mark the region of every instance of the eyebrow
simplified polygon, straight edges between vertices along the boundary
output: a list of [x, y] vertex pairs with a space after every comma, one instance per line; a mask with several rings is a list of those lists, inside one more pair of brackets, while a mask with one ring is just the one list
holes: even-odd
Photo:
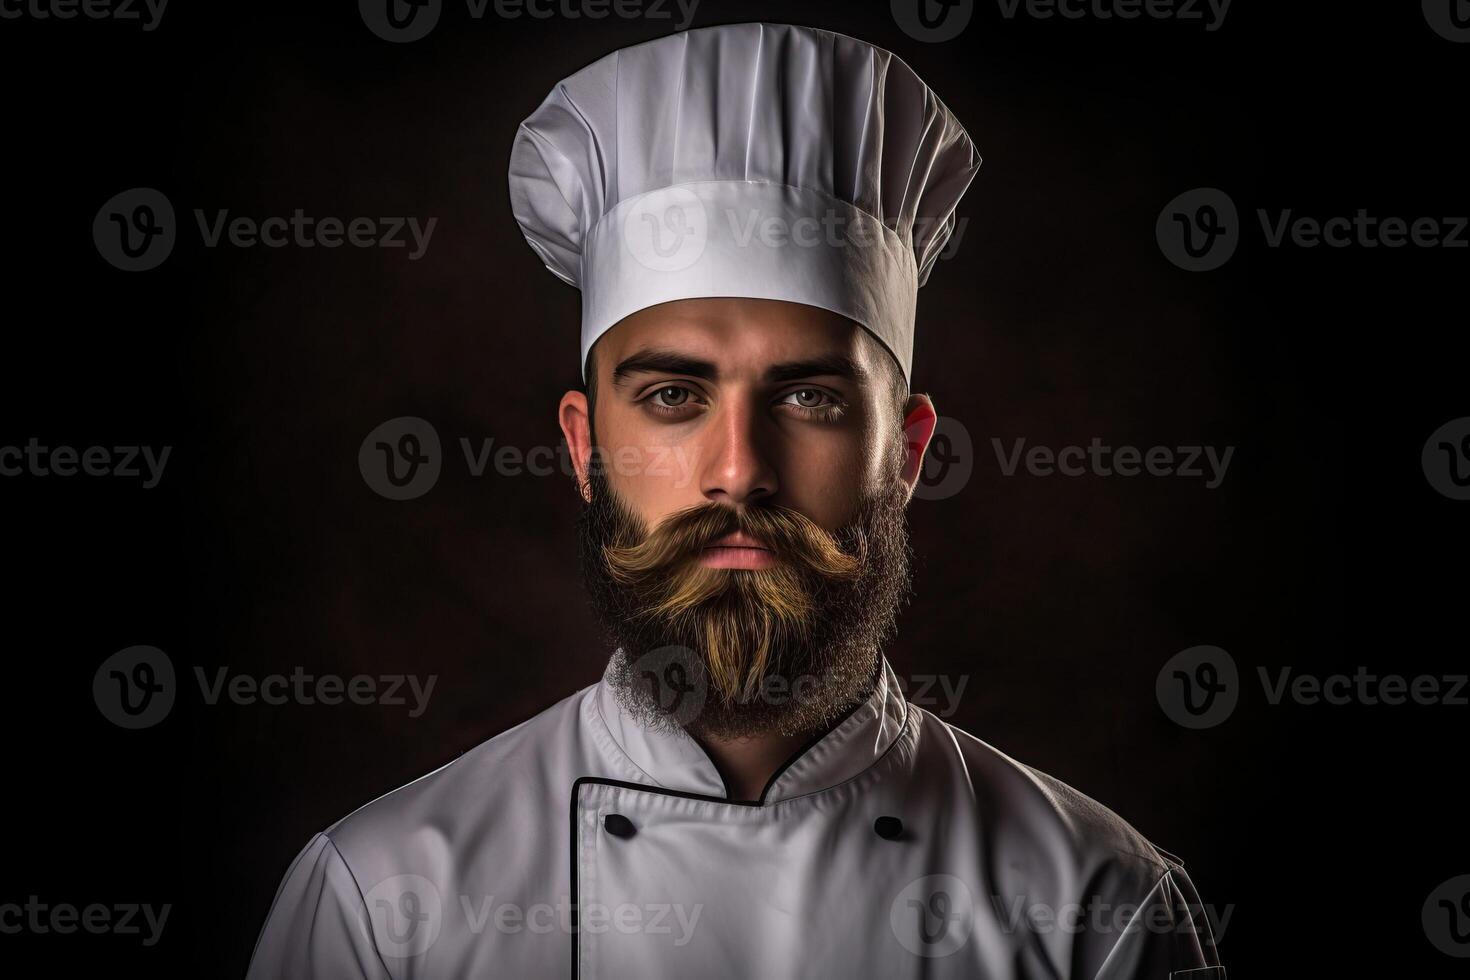
[[[664, 348], [650, 348], [636, 352], [618, 363], [611, 374], [614, 385], [623, 385], [631, 375], [639, 373], [665, 373], [680, 374], [715, 381], [720, 373], [714, 363]], [[833, 376], [861, 383], [868, 381], [868, 373], [845, 354], [832, 353], [801, 360], [775, 364], [765, 369], [764, 380], [769, 383], [777, 383], [818, 376]]]

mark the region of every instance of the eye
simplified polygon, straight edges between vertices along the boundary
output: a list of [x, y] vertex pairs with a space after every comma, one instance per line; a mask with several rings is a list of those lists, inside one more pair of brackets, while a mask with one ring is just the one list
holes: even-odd
[[681, 386], [669, 385], [656, 390], [651, 396], [660, 407], [671, 408], [676, 408], [687, 404], [691, 393], [688, 389]]
[[639, 399], [644, 410], [657, 417], [665, 418], [671, 421], [684, 421], [694, 417], [700, 411], [702, 403], [699, 394], [687, 386], [680, 384], [665, 384], [652, 389]]
[[796, 390], [784, 396], [783, 403], [807, 409], [814, 409], [837, 403], [836, 399], [828, 393], [819, 389], [809, 388]]
[[793, 410], [799, 415], [817, 421], [830, 422], [835, 421], [842, 417], [846, 405], [842, 399], [823, 389], [815, 388], [805, 388], [790, 391], [780, 399], [777, 404]]

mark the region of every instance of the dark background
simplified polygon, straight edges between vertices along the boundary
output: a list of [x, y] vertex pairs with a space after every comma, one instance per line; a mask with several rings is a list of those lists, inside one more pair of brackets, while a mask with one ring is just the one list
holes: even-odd
[[[60, 970], [102, 964], [117, 975], [240, 976], [286, 864], [316, 830], [597, 679], [606, 657], [576, 579], [572, 525], [579, 503], [566, 476], [471, 476], [457, 442], [556, 446], [555, 400], [577, 380], [577, 294], [541, 268], [507, 211], [506, 165], [514, 129], [559, 79], [614, 48], [669, 32], [674, 20], [474, 19], [452, 2], [428, 38], [395, 46], [370, 34], [353, 5], [173, 3], [154, 32], [116, 21], [0, 19], [7, 218], [1, 445], [171, 445], [172, 457], [157, 489], [114, 478], [2, 477], [8, 653], [2, 901], [171, 903], [161, 943], [148, 949], [129, 936], [0, 935], [0, 948]], [[959, 210], [964, 238], [921, 293], [913, 382], [973, 436], [975, 475], [955, 496], [912, 503], [917, 593], [889, 655], [900, 674], [969, 678], [953, 723], [1114, 808], [1160, 846], [1182, 856], [1205, 901], [1231, 914], [1220, 948], [1232, 976], [1460, 976], [1464, 966], [1429, 945], [1419, 913], [1431, 889], [1470, 868], [1462, 800], [1467, 707], [1268, 704], [1255, 671], [1464, 673], [1467, 505], [1434, 492], [1419, 465], [1425, 439], [1466, 410], [1465, 249], [1267, 248], [1254, 214], [1464, 216], [1463, 94], [1470, 49], [1436, 36], [1415, 3], [1362, 10], [1238, 1], [1213, 33], [1198, 21], [1004, 18], [986, 2], [957, 40], [924, 44], [899, 30], [886, 4], [704, 0], [693, 26], [763, 19], [827, 27], [890, 48], [915, 67], [967, 127], [986, 161]], [[438, 217], [427, 255], [409, 262], [404, 249], [203, 248], [192, 209], [249, 215]], [[990, 442], [1085, 446], [1094, 435], [1113, 445], [1237, 447], [1221, 488], [1184, 478], [1001, 475]], [[192, 673], [437, 674], [430, 710], [413, 720], [402, 706], [204, 704]], [[1243, 242], [1224, 268], [1189, 274], [1166, 261], [1154, 237], [1155, 217], [1174, 195], [1202, 185], [1227, 190], [1242, 213]], [[179, 214], [179, 244], [159, 269], [127, 274], [105, 263], [91, 239], [92, 218], [111, 195], [139, 185], [164, 191]], [[1192, 732], [1169, 721], [1154, 697], [1155, 678], [1170, 655], [1199, 643], [1225, 647], [1242, 670], [1242, 701], [1224, 725]], [[357, 468], [358, 445], [377, 424], [406, 414], [431, 420], [445, 444], [444, 475], [425, 497], [394, 503], [369, 490]], [[159, 726], [128, 732], [105, 720], [89, 693], [100, 662], [134, 643], [161, 647], [180, 673], [179, 703]]]

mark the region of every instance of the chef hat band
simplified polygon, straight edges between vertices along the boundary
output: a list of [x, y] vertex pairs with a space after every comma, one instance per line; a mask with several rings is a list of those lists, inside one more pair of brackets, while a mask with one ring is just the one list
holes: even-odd
[[554, 274], [582, 290], [581, 359], [585, 381], [588, 352], [602, 334], [631, 313], [671, 300], [715, 296], [787, 300], [832, 310], [862, 325], [885, 346], [909, 377], [916, 295], [954, 228], [954, 209], [981, 162], [967, 134], [934, 94], [895, 55], [855, 39], [805, 27], [743, 23], [684, 32], [614, 52], [562, 81], [518, 129], [508, 170], [512, 210], [532, 248]]

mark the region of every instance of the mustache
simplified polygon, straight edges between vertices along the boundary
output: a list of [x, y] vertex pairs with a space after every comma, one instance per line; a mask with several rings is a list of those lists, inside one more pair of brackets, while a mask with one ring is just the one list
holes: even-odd
[[[711, 502], [694, 505], [670, 515], [646, 533], [629, 541], [628, 536], [605, 546], [604, 553], [615, 580], [629, 585], [649, 575], [686, 569], [696, 561], [704, 550], [736, 531], [750, 536], [772, 551], [780, 561], [829, 579], [846, 580], [855, 577], [861, 568], [862, 555], [849, 553], [838, 539], [797, 510], [778, 505], [739, 509]], [[629, 531], [641, 528], [641, 522], [629, 515], [618, 524]]]
[[[860, 532], [853, 535], [851, 554], [841, 542], [799, 511], [774, 504], [741, 510], [715, 503], [702, 503], [674, 513], [640, 537], [641, 523], [631, 516], [617, 522], [625, 536], [603, 545], [603, 560], [610, 579], [623, 591], [626, 610], [636, 619], [665, 623], [678, 634], [694, 638], [702, 652], [714, 696], [726, 703], [751, 696], [779, 650], [795, 648], [811, 638], [821, 621], [822, 603], [839, 585], [859, 578], [869, 545]], [[778, 560], [771, 568], [734, 570], [707, 567], [697, 562], [704, 549], [737, 530], [751, 536], [775, 553]]]

